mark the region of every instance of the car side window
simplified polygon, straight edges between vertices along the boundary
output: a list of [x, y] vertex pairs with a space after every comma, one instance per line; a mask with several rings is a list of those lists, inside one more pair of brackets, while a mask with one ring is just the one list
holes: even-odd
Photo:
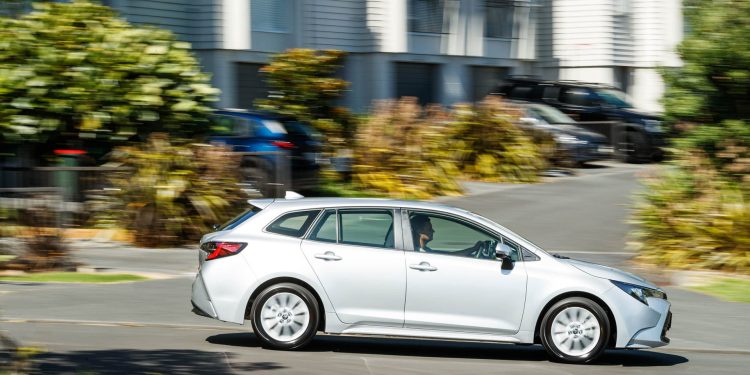
[[323, 215], [321, 219], [313, 230], [309, 238], [309, 239], [317, 241], [336, 243], [337, 241], [337, 216], [335, 210], [328, 210]]
[[568, 104], [580, 106], [590, 106], [591, 102], [589, 92], [587, 89], [581, 88], [566, 88], [561, 91], [560, 101]]
[[319, 213], [321, 210], [311, 210], [305, 211], [294, 212], [283, 215], [277, 219], [266, 228], [266, 231], [273, 233], [295, 237], [302, 237]]
[[394, 216], [392, 210], [382, 209], [353, 209], [351, 210], [339, 210], [339, 243], [353, 245], [387, 248], [394, 248], [393, 234], [394, 222]]
[[495, 248], [500, 242], [496, 237], [475, 226], [460, 220], [437, 214], [416, 211], [410, 213], [409, 218], [415, 251], [488, 259], [495, 259]]

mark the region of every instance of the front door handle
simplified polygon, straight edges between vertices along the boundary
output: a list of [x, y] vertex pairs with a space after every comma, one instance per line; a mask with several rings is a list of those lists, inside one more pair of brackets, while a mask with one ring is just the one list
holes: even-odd
[[432, 266], [427, 262], [422, 262], [418, 264], [413, 264], [409, 266], [410, 268], [421, 271], [436, 271], [437, 267]]
[[333, 252], [332, 251], [328, 251], [322, 254], [314, 254], [315, 258], [322, 259], [328, 261], [338, 261], [342, 259], [342, 257], [338, 256]]

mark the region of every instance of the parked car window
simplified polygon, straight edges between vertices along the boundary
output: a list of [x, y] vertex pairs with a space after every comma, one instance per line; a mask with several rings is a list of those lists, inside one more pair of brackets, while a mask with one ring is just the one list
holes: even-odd
[[509, 96], [512, 98], [521, 99], [525, 99], [529, 98], [532, 90], [532, 88], [527, 86], [515, 86], [517, 87], [513, 87], [511, 91]]
[[323, 215], [323, 216], [311, 233], [310, 238], [311, 240], [335, 243], [337, 242], [337, 228], [336, 224], [337, 218], [335, 210], [327, 210]]
[[391, 210], [377, 209], [357, 210], [339, 210], [339, 242], [345, 244], [389, 248], [394, 248], [393, 237], [393, 214]]
[[306, 211], [294, 212], [283, 215], [268, 226], [266, 230], [269, 232], [290, 236], [297, 237], [303, 236], [313, 221], [320, 211], [318, 210]]
[[562, 93], [560, 99], [561, 102], [574, 105], [585, 106], [590, 106], [591, 104], [589, 93], [588, 89], [580, 88], [567, 88], [562, 90]]
[[[475, 226], [460, 220], [436, 214], [424, 212], [411, 212], [410, 220], [415, 251], [438, 253], [450, 255], [494, 259], [495, 246], [501, 243], [498, 238]], [[487, 246], [491, 244], [493, 248], [485, 248], [486, 256], [481, 256], [476, 252], [482, 250], [481, 246]]]
[[212, 117], [212, 123], [211, 130], [212, 134], [220, 136], [233, 136], [252, 137], [255, 133], [255, 123], [248, 119], [222, 115], [217, 115]]

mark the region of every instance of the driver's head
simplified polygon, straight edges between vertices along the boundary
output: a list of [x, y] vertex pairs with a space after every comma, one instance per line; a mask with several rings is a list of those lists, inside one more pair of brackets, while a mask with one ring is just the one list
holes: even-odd
[[434, 231], [431, 223], [429, 217], [420, 214], [416, 214], [411, 217], [410, 222], [414, 235], [415, 239], [423, 238], [425, 239], [425, 243], [432, 240], [433, 238]]

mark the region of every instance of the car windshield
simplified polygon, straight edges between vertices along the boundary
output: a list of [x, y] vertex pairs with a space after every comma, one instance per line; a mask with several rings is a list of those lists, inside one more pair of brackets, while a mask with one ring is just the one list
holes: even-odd
[[600, 89], [595, 91], [601, 99], [607, 104], [612, 105], [618, 108], [630, 108], [634, 107], [629, 103], [627, 96], [624, 92], [618, 90], [608, 89]]
[[564, 113], [552, 107], [539, 105], [533, 105], [529, 107], [529, 111], [536, 117], [540, 118], [549, 124], [555, 124], [576, 123], [576, 121]]

